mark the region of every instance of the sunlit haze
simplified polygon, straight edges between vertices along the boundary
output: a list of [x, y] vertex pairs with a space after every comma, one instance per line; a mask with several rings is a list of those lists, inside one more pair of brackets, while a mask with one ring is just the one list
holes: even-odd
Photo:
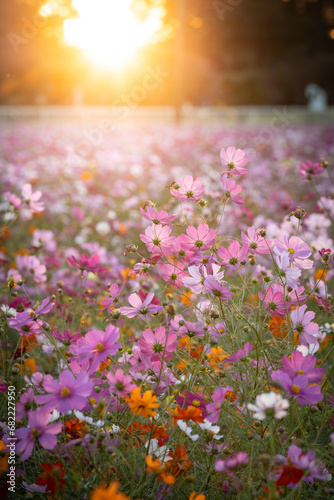
[[98, 66], [116, 71], [122, 69], [132, 63], [136, 58], [140, 49], [146, 45], [155, 41], [156, 34], [163, 25], [162, 21], [166, 10], [162, 7], [148, 7], [146, 2], [140, 2], [144, 15], [139, 19], [133, 9], [132, 0], [77, 0], [73, 0], [72, 5], [78, 14], [78, 18], [68, 18], [63, 22], [64, 39], [68, 45], [80, 48], [85, 52], [91, 61]]

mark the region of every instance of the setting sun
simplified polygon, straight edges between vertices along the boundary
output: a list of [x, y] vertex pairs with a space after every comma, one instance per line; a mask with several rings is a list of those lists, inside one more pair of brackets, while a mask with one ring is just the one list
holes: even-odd
[[75, 18], [67, 18], [63, 23], [64, 38], [67, 44], [82, 49], [96, 65], [113, 70], [121, 70], [132, 62], [136, 57], [140, 48], [156, 40], [156, 36], [163, 24], [162, 20], [165, 14], [165, 9], [160, 6], [149, 7], [145, 2], [136, 2], [141, 14], [140, 19], [135, 13], [132, 0], [97, 0], [93, 2], [89, 0], [73, 0], [72, 5], [79, 15]]

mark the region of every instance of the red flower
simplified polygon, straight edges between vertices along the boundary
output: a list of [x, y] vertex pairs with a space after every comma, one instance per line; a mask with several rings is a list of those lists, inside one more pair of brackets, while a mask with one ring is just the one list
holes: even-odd
[[276, 469], [276, 474], [280, 474], [278, 478], [276, 480], [276, 485], [279, 486], [289, 486], [294, 485], [300, 482], [304, 474], [304, 471], [295, 467], [292, 465], [285, 465]]
[[55, 494], [60, 490], [65, 483], [64, 476], [65, 478], [65, 472], [61, 463], [62, 462], [58, 461], [54, 464], [41, 463], [42, 470], [41, 474], [37, 480], [37, 484], [41, 486], [47, 486], [46, 491]]

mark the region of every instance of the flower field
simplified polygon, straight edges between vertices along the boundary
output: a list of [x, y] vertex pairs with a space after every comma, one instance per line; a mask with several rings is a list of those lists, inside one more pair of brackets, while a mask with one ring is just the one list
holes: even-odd
[[217, 125], [121, 125], [96, 146], [76, 125], [12, 124], [1, 128], [0, 181], [0, 292], [1, 374], [0, 475], [1, 498], [121, 500], [214, 500], [224, 498], [257, 499], [325, 499], [333, 496], [334, 422], [333, 355], [334, 199], [334, 126], [296, 125], [267, 135], [257, 126], [224, 128]]

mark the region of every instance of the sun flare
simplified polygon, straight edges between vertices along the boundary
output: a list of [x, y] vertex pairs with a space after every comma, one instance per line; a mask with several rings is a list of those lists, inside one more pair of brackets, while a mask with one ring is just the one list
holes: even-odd
[[72, 6], [77, 12], [79, 17], [66, 19], [63, 24], [64, 38], [68, 45], [81, 48], [96, 65], [113, 70], [120, 70], [127, 66], [134, 61], [140, 49], [150, 43], [156, 41], [157, 34], [163, 25], [163, 18], [165, 14], [165, 9], [158, 5], [149, 8], [145, 1], [137, 2], [141, 14], [140, 19], [133, 8], [133, 0], [72, 0]]

